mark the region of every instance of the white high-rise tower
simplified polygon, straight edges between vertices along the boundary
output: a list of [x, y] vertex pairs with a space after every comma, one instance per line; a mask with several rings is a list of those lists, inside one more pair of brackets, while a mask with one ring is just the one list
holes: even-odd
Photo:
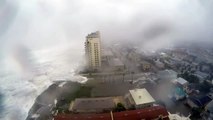
[[87, 35], [86, 38], [85, 47], [85, 51], [87, 64], [89, 68], [89, 69], [96, 70], [101, 67], [101, 45], [100, 32], [98, 31]]

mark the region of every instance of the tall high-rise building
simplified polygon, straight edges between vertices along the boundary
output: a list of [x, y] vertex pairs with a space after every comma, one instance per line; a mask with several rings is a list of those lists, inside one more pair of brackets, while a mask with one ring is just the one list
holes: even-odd
[[87, 64], [89, 68], [90, 69], [95, 70], [101, 67], [101, 43], [100, 32], [98, 31], [87, 35], [86, 38], [85, 47], [85, 51]]

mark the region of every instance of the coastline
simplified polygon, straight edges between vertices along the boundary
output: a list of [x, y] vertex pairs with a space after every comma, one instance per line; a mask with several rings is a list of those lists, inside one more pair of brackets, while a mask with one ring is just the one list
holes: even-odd
[[68, 81], [65, 82], [67, 83], [62, 86], [64, 87], [60, 87], [60, 84], [64, 82], [65, 81], [60, 81], [56, 82], [51, 85], [35, 99], [35, 101], [28, 113], [26, 120], [34, 120], [39, 118], [39, 120], [46, 120], [50, 117], [52, 116], [52, 110], [55, 106], [55, 103], [64, 99], [64, 97], [66, 97], [73, 94], [80, 88], [81, 84], [76, 82]]
[[[75, 98], [80, 98], [99, 97], [118, 96], [122, 96], [126, 94], [130, 89], [139, 88], [146, 88], [156, 101], [156, 102], [161, 101], [163, 101], [163, 103], [166, 107], [170, 113], [175, 113], [180, 112], [181, 115], [188, 116], [190, 113], [190, 109], [180, 103], [182, 102], [176, 103], [172, 102], [168, 96], [168, 89], [170, 85], [168, 83], [162, 82], [157, 83], [149, 81], [143, 84], [137, 85], [138, 84], [133, 84], [129, 81], [124, 81], [121, 79], [112, 80], [102, 79], [99, 77], [94, 77], [93, 79], [89, 79], [86, 83], [83, 84], [75, 82], [67, 81], [69, 82], [64, 83], [64, 81], [57, 82], [53, 84], [46, 90], [40, 95], [37, 98], [34, 104], [30, 110], [28, 116], [26, 120], [37, 120], [39, 117], [39, 120], [48, 120], [52, 118], [55, 113], [70, 113], [70, 111], [68, 111], [71, 101], [75, 100]], [[56, 99], [57, 99], [57, 104], [54, 104]], [[162, 91], [164, 91], [163, 93], [162, 95]]]
[[[64, 81], [58, 81], [49, 86], [48, 88], [37, 97], [33, 105], [29, 111], [26, 120], [35, 120], [37, 119], [42, 120], [46, 120], [51, 119], [54, 113], [53, 111], [62, 112], [70, 112], [68, 111], [60, 111], [61, 108], [61, 110], [68, 109], [67, 107], [69, 106], [70, 102], [76, 98], [100, 97], [109, 96], [118, 96], [123, 95], [129, 91], [127, 90], [134, 88], [134, 85], [133, 85], [128, 82], [123, 82], [122, 80], [110, 81], [104, 81], [100, 79], [96, 78], [95, 78], [91, 80], [89, 80], [83, 84], [76, 82], [68, 81], [67, 80], [65, 84]], [[55, 100], [57, 100], [57, 104], [55, 104]], [[60, 85], [64, 84], [63, 85], [63, 86]]]

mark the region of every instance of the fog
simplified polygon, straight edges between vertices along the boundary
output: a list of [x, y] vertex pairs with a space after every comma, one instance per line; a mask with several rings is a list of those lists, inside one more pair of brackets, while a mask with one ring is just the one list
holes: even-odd
[[32, 49], [36, 49], [47, 48], [48, 46], [61, 45], [68, 43], [71, 44], [77, 44], [80, 48], [84, 41], [86, 34], [97, 30], [101, 31], [103, 41], [110, 41], [118, 40], [129, 41], [135, 41], [147, 44], [146, 42], [158, 42], [160, 46], [151, 46], [154, 47], [161, 47], [161, 45], [173, 43], [180, 43], [184, 41], [211, 41], [212, 35], [212, 11], [213, 5], [211, 0], [201, 1], [203, 0], [174, 0], [172, 1], [168, 0], [160, 1], [148, 0], [132, 1], [126, 0], [122, 1], [96, 0], [91, 1], [85, 0], [30, 0], [2, 0], [1, 5], [1, 41], [4, 45], [11, 46], [11, 44], [23, 44]]
[[[6, 92], [2, 96], [6, 96], [4, 104], [21, 104], [14, 110], [20, 112], [25, 118], [27, 112], [36, 96], [53, 82], [48, 81], [38, 83], [38, 81], [56, 78], [63, 76], [70, 73], [70, 68], [74, 69], [82, 59], [84, 47], [85, 36], [89, 33], [99, 30], [101, 33], [102, 41], [109, 43], [119, 42], [136, 43], [140, 47], [147, 49], [156, 49], [166, 47], [171, 45], [188, 44], [204, 44], [211, 45], [213, 42], [213, 22], [212, 18], [213, 10], [213, 0], [124, 0], [52, 0], [0, 0], [0, 54], [1, 76], [0, 87], [1, 93]], [[15, 91], [21, 88], [20, 92], [30, 90], [37, 94], [27, 97], [32, 99], [30, 103], [25, 106], [22, 114], [21, 105], [25, 99], [17, 99], [18, 103], [10, 99], [21, 97], [13, 93], [8, 98], [6, 91]], [[45, 78], [41, 77], [35, 78], [38, 74], [47, 74], [48, 71], [51, 75]], [[9, 115], [14, 117], [11, 107], [5, 106]], [[27, 85], [26, 81], [30, 83], [33, 87]], [[45, 61], [51, 61], [48, 65]], [[22, 86], [28, 86], [27, 88], [22, 88]], [[36, 78], [37, 83], [33, 83]], [[36, 71], [39, 67], [39, 73]], [[25, 80], [25, 82], [19, 82]], [[20, 86], [17, 88], [14, 86]]]

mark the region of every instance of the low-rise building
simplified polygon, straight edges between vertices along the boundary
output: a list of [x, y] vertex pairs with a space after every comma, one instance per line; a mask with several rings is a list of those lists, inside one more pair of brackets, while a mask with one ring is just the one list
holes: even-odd
[[185, 51], [187, 50], [181, 49], [177, 49], [172, 51], [172, 56], [176, 58], [181, 60], [188, 56], [187, 52]]
[[208, 78], [208, 74], [200, 71], [197, 71], [193, 74], [199, 78], [199, 80], [203, 81], [206, 80], [207, 76]]
[[189, 83], [189, 82], [184, 79], [180, 77], [175, 80], [173, 82], [177, 85], [181, 87], [186, 88]]
[[115, 109], [115, 104], [112, 97], [104, 97], [100, 98], [79, 98], [75, 100], [75, 101], [71, 103], [70, 110], [70, 111], [80, 113], [99, 113], [107, 111], [112, 111], [114, 107]]
[[155, 101], [153, 98], [145, 88], [141, 89], [139, 89], [129, 90], [129, 93], [125, 96], [124, 100], [125, 99], [127, 103], [127, 106], [136, 108], [137, 109], [148, 107], [152, 106]]
[[185, 90], [187, 94], [192, 95], [198, 95], [200, 92], [202, 85], [198, 83], [191, 83], [189, 84], [188, 84]]
[[213, 101], [212, 101], [206, 105], [205, 110], [201, 115], [203, 120], [212, 120], [213, 118]]
[[211, 71], [211, 67], [208, 65], [204, 65], [206, 64], [202, 65], [201, 66], [201, 71], [206, 72], [210, 72]]
[[114, 58], [110, 60], [109, 61], [110, 68], [111, 66], [113, 70], [116, 71], [121, 71], [125, 69], [125, 66], [121, 60], [117, 58]]
[[108, 61], [112, 59], [113, 59], [114, 56], [111, 50], [103, 50], [102, 55], [102, 60], [104, 61]]
[[186, 94], [184, 90], [182, 89], [184, 88], [179, 87], [175, 87], [175, 88], [172, 93], [172, 97], [171, 95], [172, 99], [176, 100], [175, 101], [184, 99], [186, 96]]
[[176, 72], [172, 70], [166, 70], [168, 69], [161, 71], [160, 70], [157, 74], [157, 75], [160, 80], [173, 80], [177, 79], [177, 72]]
[[141, 61], [139, 64], [140, 69], [141, 69], [145, 71], [152, 69], [151, 68], [151, 64], [149, 62], [145, 61]]
[[169, 115], [165, 107], [158, 106], [154, 106], [154, 107], [145, 108], [145, 109], [134, 110], [118, 112], [114, 112], [98, 114], [59, 114], [54, 117], [54, 120], [169, 120]]
[[189, 97], [187, 100], [187, 104], [192, 108], [200, 108], [205, 107], [208, 103], [212, 101], [212, 98], [208, 96], [202, 96], [200, 97]]
[[158, 68], [163, 69], [165, 67], [164, 63], [163, 63], [158, 60], [154, 62], [156, 63], [155, 64]]
[[134, 48], [133, 50], [131, 50], [128, 52], [127, 57], [130, 61], [135, 62], [141, 61], [140, 60], [140, 56], [136, 51]]
[[169, 119], [172, 120], [192, 120], [188, 117], [190, 117], [190, 115], [186, 117], [184, 116], [182, 116], [178, 114], [173, 114], [169, 113]]

